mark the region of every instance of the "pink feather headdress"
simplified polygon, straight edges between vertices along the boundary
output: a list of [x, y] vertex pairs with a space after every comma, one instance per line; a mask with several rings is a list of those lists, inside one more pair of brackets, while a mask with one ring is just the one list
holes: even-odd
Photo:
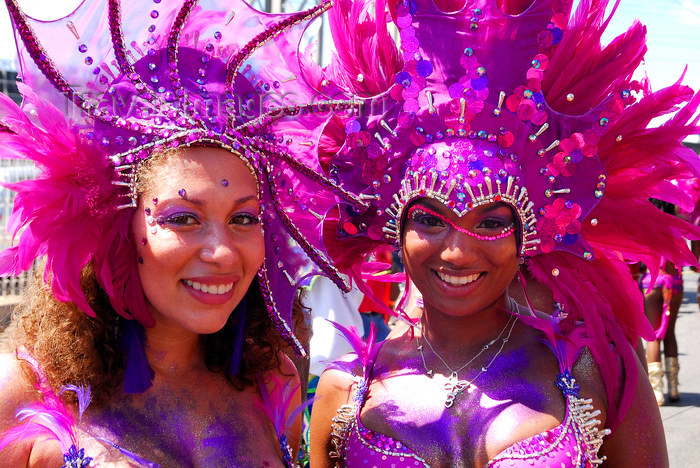
[[[333, 258], [358, 260], [378, 246], [399, 243], [405, 207], [418, 197], [434, 197], [461, 216], [477, 205], [499, 201], [511, 206], [519, 219], [521, 254], [532, 277], [549, 288], [567, 313], [557, 328], [565, 332], [583, 321], [589, 346], [601, 368], [611, 403], [620, 392], [623, 400], [611, 405], [607, 424], [614, 427], [630, 403], [635, 385], [619, 388], [617, 359], [622, 358], [629, 379], [636, 375], [635, 358], [628, 343], [635, 345], [639, 335], [653, 340], [653, 331], [643, 314], [642, 299], [626, 263], [642, 261], [656, 273], [666, 259], [678, 265], [696, 264], [683, 239], [700, 237], [700, 229], [656, 209], [648, 200], [651, 196], [689, 207], [691, 199], [669, 181], [699, 176], [700, 161], [695, 153], [681, 144], [685, 136], [699, 132], [697, 112], [700, 96], [679, 82], [657, 92], [631, 78], [646, 52], [644, 26], [637, 22], [604, 48], [599, 40], [611, 19], [604, 14], [609, 0], [583, 0], [572, 14], [570, 0], [499, 1], [483, 0], [450, 1], [406, 0], [379, 2], [340, 0], [331, 15], [331, 29], [339, 54], [314, 84], [333, 97], [360, 95], [361, 110], [344, 119], [334, 118], [327, 125], [321, 147], [332, 178], [371, 204], [368, 210], [341, 209], [335, 236], [325, 242]], [[390, 20], [399, 31], [396, 43], [386, 31]], [[650, 124], [653, 118], [670, 115], [662, 126]]]
[[340, 198], [360, 209], [364, 204], [323, 175], [316, 150], [323, 124], [333, 113], [356, 106], [351, 100], [318, 100], [318, 94], [300, 74], [298, 45], [306, 24], [332, 6], [329, 0], [301, 13], [273, 15], [256, 11], [241, 0], [187, 0], [149, 5], [135, 0], [86, 1], [64, 19], [42, 23], [26, 16], [14, 0], [6, 0], [17, 38], [25, 101], [21, 109], [5, 98], [0, 98], [0, 157], [26, 159], [37, 163], [39, 178], [10, 185], [18, 193], [10, 224], [18, 244], [0, 254], [0, 274], [15, 274], [30, 267], [37, 257], [47, 258], [45, 278], [58, 300], [75, 302], [86, 314], [94, 315], [80, 286], [80, 270], [92, 261], [98, 280], [118, 314], [151, 327], [154, 322], [146, 307], [136, 267], [137, 253], [128, 229], [136, 202], [134, 182], [140, 161], [165, 148], [207, 145], [230, 150], [246, 161], [258, 178], [267, 255], [258, 275], [270, 317], [285, 339], [300, 353], [304, 351], [291, 330], [291, 308], [298, 284], [307, 276], [324, 273], [345, 289], [349, 288], [329, 261], [321, 240], [322, 220]]

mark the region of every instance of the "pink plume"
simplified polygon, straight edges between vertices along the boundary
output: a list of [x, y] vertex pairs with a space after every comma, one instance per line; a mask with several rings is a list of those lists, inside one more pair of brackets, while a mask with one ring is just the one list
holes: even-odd
[[369, 333], [366, 343], [359, 335], [354, 327], [347, 328], [333, 321], [329, 321], [336, 329], [342, 333], [357, 355], [363, 367], [365, 374], [365, 380], [369, 377], [368, 373], [371, 371], [371, 365], [375, 360], [384, 342], [375, 342], [376, 332], [375, 324], [371, 323]]
[[0, 440], [0, 450], [12, 443], [19, 440], [30, 440], [40, 438], [56, 439], [60, 444], [62, 452], [67, 452], [72, 445], [76, 445], [76, 436], [74, 430], [75, 421], [72, 414], [60, 397], [56, 395], [49, 385], [45, 375], [37, 361], [22, 350], [18, 350], [17, 357], [24, 360], [30, 365], [36, 377], [35, 387], [42, 396], [42, 401], [39, 401], [19, 410], [16, 414], [17, 419], [27, 422], [6, 432]]
[[17, 237], [17, 245], [0, 253], [0, 275], [16, 275], [31, 268], [35, 258], [46, 255], [46, 268], [44, 278], [56, 298], [64, 302], [72, 301], [85, 313], [94, 317], [94, 312], [88, 303], [81, 286], [80, 276], [84, 266], [93, 260], [98, 281], [108, 294], [116, 312], [127, 318], [135, 318], [146, 326], [152, 326], [153, 321], [146, 308], [136, 269], [135, 245], [129, 237], [129, 224], [132, 211], [126, 210], [116, 213], [115, 207], [125, 202], [118, 187], [112, 184], [115, 175], [106, 158], [94, 144], [87, 143], [75, 134], [61, 112], [48, 102], [40, 98], [29, 88], [20, 84], [20, 89], [24, 95], [24, 108], [36, 110], [38, 121], [34, 122], [17, 106], [6, 97], [0, 95], [0, 114], [13, 133], [0, 133], [0, 157], [30, 160], [35, 163], [40, 174], [36, 179], [3, 185], [17, 192], [14, 210], [8, 221], [8, 229]]
[[[401, 69], [402, 64], [397, 47], [387, 28], [387, 13], [386, 0], [378, 0], [374, 2], [366, 2], [362, 0], [339, 0], [329, 12], [330, 29], [333, 37], [338, 62], [337, 69], [343, 73], [337, 73], [332, 77], [340, 84], [348, 87], [354, 93], [361, 96], [372, 96], [386, 91], [391, 85], [395, 74]], [[358, 75], [362, 75], [364, 79], [358, 80]], [[373, 5], [375, 11], [369, 11]]]
[[[612, 15], [606, 21], [604, 16], [608, 0], [584, 0], [579, 5], [550, 61], [542, 83], [543, 92], [550, 106], [559, 111], [574, 115], [583, 113], [592, 108], [605, 97], [627, 83], [642, 60], [646, 51], [646, 27], [635, 21], [631, 28], [602, 49], [600, 39]], [[566, 96], [571, 93], [575, 96], [574, 101], [568, 101]]]
[[[620, 260], [606, 257], [601, 251], [594, 250], [594, 260], [590, 262], [570, 261], [571, 254], [555, 252], [530, 258], [528, 269], [537, 281], [551, 288], [557, 301], [563, 304], [568, 316], [560, 323], [565, 336], [580, 323], [584, 324], [584, 333], [577, 335], [581, 343], [574, 343], [577, 347], [588, 346], [600, 368], [610, 403], [607, 426], [615, 427], [628, 409], [635, 390], [636, 368], [636, 359], [633, 350], [638, 334], [650, 341], [654, 336], [654, 331], [642, 313], [642, 297], [628, 270], [627, 264]], [[624, 388], [620, 388], [618, 365], [623, 364], [627, 381]], [[556, 268], [559, 272], [555, 278], [551, 273]]]
[[272, 391], [268, 390], [268, 385], [264, 379], [259, 379], [258, 385], [262, 402], [255, 402], [258, 407], [271, 421], [278, 437], [282, 437], [286, 432], [293, 422], [308, 406], [312, 404], [313, 399], [310, 399], [298, 406], [289, 410], [293, 402], [295, 393], [300, 389], [300, 384], [294, 386], [289, 382], [283, 383], [278, 376], [274, 375], [269, 378], [272, 380]]

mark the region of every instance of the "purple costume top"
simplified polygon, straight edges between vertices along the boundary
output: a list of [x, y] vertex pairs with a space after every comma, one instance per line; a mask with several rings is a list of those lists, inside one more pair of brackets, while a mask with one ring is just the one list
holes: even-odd
[[[610, 433], [609, 429], [599, 429], [600, 422], [594, 418], [598, 413], [593, 411], [590, 399], [579, 398], [579, 387], [569, 369], [560, 363], [561, 372], [557, 379], [556, 385], [561, 390], [566, 401], [566, 412], [563, 422], [554, 428], [518, 442], [504, 450], [487, 463], [486, 467], [521, 467], [542, 466], [571, 467], [590, 467], [598, 464], [602, 461], [597, 455], [604, 436]], [[363, 427], [360, 415], [369, 384], [365, 377], [353, 386], [352, 402], [340, 408], [333, 424], [332, 443], [335, 449], [330, 456], [335, 459], [336, 467], [376, 466], [407, 467], [430, 467], [430, 465], [411, 449], [398, 440]], [[367, 364], [362, 375], [368, 376], [375, 361], [371, 360]]]

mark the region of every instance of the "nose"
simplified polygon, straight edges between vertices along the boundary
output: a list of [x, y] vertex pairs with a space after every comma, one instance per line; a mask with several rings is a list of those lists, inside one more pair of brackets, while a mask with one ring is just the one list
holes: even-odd
[[455, 229], [451, 229], [444, 239], [443, 246], [440, 257], [445, 262], [455, 266], [459, 266], [471, 264], [478, 255], [478, 246], [480, 241], [470, 236]]
[[235, 264], [240, 258], [240, 254], [239, 245], [227, 226], [211, 225], [206, 232], [202, 247], [200, 251], [200, 258], [207, 263], [213, 263], [225, 267]]

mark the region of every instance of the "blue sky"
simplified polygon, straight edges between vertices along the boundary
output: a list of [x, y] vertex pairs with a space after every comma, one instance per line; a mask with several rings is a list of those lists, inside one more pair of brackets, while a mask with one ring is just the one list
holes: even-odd
[[[685, 82], [696, 89], [700, 88], [700, 0], [622, 0], [608, 31], [603, 39], [608, 41], [624, 30], [637, 18], [647, 25], [649, 40], [649, 49], [646, 60], [646, 69], [654, 89], [661, 88], [674, 82], [681, 74], [685, 65], [689, 67]], [[33, 16], [45, 15], [42, 19], [56, 18], [71, 11], [80, 0], [19, 0], [22, 7]], [[0, 7], [0, 66], [6, 67], [14, 62], [15, 49], [6, 10]]]

